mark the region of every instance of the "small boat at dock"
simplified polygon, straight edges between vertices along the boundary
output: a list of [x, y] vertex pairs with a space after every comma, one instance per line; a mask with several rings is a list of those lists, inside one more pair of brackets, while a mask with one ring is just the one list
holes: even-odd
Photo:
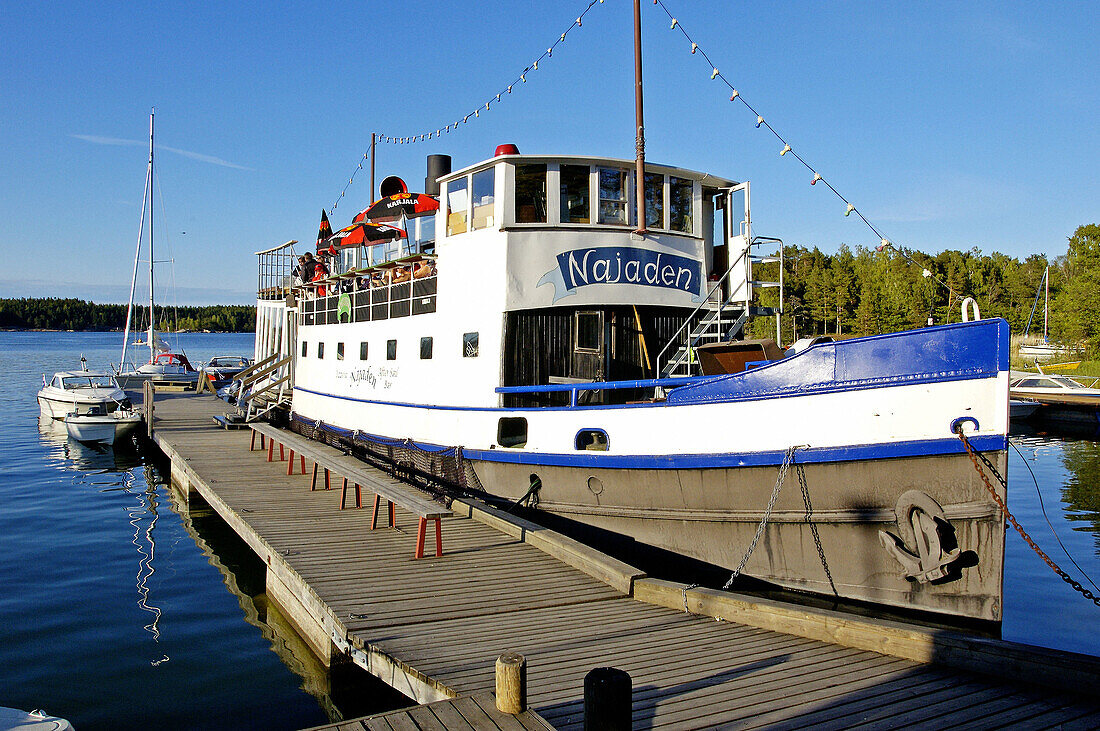
[[1087, 387], [1069, 376], [1037, 374], [1017, 379], [1010, 384], [1010, 393], [1012, 398], [1026, 400], [1041, 404], [1093, 408], [1100, 408], [1100, 388]]
[[126, 394], [114, 377], [108, 373], [89, 370], [85, 358], [81, 356], [81, 370], [57, 372], [48, 382], [43, 374], [43, 387], [38, 391], [37, 398], [42, 414], [53, 419], [62, 419], [72, 412], [86, 413], [94, 409], [106, 412], [129, 406], [130, 402]]
[[133, 432], [142, 421], [141, 414], [131, 409], [118, 409], [108, 413], [97, 408], [84, 413], [73, 413], [64, 417], [65, 428], [69, 437], [81, 442], [113, 445], [118, 438]]

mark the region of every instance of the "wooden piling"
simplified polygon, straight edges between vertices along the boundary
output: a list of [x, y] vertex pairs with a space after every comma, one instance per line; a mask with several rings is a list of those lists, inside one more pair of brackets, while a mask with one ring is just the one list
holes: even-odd
[[151, 380], [145, 380], [142, 386], [147, 437], [152, 440], [153, 434], [153, 427], [155, 390]]
[[514, 714], [520, 714], [527, 710], [527, 669], [526, 660], [523, 655], [513, 652], [507, 652], [497, 657], [495, 669], [495, 689], [497, 709], [503, 713]]
[[610, 667], [598, 667], [590, 671], [584, 678], [584, 730], [589, 731], [627, 731], [631, 730], [632, 683], [630, 675], [622, 670]]

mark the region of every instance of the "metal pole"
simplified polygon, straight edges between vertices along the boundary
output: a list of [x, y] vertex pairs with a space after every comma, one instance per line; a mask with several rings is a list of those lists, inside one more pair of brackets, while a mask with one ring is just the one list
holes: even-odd
[[373, 202], [375, 193], [375, 161], [376, 139], [376, 133], [372, 132], [371, 136], [370, 157], [370, 196], [368, 203]]
[[150, 320], [148, 334], [148, 344], [150, 352], [150, 364], [154, 361], [155, 348], [154, 343], [154, 277], [153, 273], [154, 261], [153, 220], [153, 188], [155, 184], [154, 173], [154, 118], [155, 110], [151, 110], [150, 119], [149, 177], [150, 181], [149, 190], [149, 253], [150, 257], [149, 266], [149, 314]]
[[637, 226], [635, 232], [643, 235], [647, 232], [645, 216], [644, 169], [645, 165], [642, 72], [640, 0], [634, 0], [634, 40], [635, 62], [635, 95], [636, 117], [636, 192]]

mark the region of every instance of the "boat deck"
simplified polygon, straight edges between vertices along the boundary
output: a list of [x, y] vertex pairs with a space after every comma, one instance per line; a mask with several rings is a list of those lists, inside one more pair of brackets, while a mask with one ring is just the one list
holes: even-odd
[[[505, 650], [523, 654], [528, 660], [528, 697], [531, 708], [556, 728], [583, 728], [583, 676], [594, 667], [614, 666], [633, 677], [633, 727], [846, 728], [863, 724], [873, 727], [951, 727], [1094, 728], [1100, 723], [1097, 701], [958, 669], [698, 615], [639, 601], [575, 567], [615, 565], [561, 542], [550, 551], [566, 556], [571, 566], [535, 546], [533, 533], [544, 543], [554, 543], [553, 533], [533, 527], [499, 531], [507, 518], [470, 510], [443, 522], [444, 556], [414, 559], [416, 516], [397, 509], [397, 529], [370, 530], [370, 508], [339, 510], [340, 489], [311, 491], [309, 475], [288, 475], [286, 462], [267, 462], [265, 451], [249, 451], [250, 431], [224, 431], [211, 420], [229, 407], [209, 396], [158, 394], [155, 406], [155, 439], [172, 461], [173, 480], [189, 493], [197, 493], [268, 563], [268, 592], [276, 600], [302, 603], [292, 614], [310, 645], [323, 654], [332, 643], [373, 674], [422, 703], [486, 694], [494, 688], [494, 659]], [[340, 723], [339, 728], [427, 728], [412, 714]], [[504, 728], [472, 711], [471, 728]], [[1079, 667], [1092, 661], [1068, 654], [1071, 662], [1056, 657], [1049, 664]], [[678, 607], [680, 589], [672, 590]]]

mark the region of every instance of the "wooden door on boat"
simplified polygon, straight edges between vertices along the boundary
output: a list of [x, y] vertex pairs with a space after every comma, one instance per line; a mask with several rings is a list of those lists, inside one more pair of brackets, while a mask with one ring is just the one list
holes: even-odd
[[606, 381], [607, 343], [607, 331], [605, 313], [601, 310], [579, 310], [574, 315], [573, 350], [571, 359], [570, 378], [588, 381]]

